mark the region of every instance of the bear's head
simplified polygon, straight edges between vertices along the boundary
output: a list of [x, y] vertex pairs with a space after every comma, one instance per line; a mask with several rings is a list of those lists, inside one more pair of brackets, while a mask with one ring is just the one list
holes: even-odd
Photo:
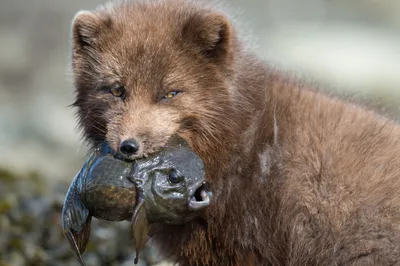
[[235, 36], [235, 31], [225, 16], [210, 9], [186, 1], [177, 0], [173, 1], [150, 1], [145, 3], [128, 1], [115, 5], [104, 6], [93, 12], [81, 11], [74, 18], [72, 28], [72, 68], [76, 93], [76, 99], [73, 105], [77, 108], [77, 116], [85, 138], [94, 145], [107, 140], [114, 151], [128, 160], [149, 155], [162, 147], [172, 135], [177, 134], [184, 138], [194, 150], [205, 160], [213, 160], [218, 156], [221, 164], [225, 155], [238, 141], [236, 131], [239, 118], [234, 106], [234, 98], [235, 54], [239, 46]]

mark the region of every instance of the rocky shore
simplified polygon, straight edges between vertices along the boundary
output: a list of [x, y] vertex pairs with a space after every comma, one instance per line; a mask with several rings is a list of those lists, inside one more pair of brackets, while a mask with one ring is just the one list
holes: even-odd
[[[79, 265], [62, 233], [61, 222], [61, 212], [65, 195], [69, 185], [68, 182], [61, 181], [56, 184], [52, 185], [39, 175], [34, 173], [29, 173], [24, 176], [14, 174], [4, 169], [0, 169], [0, 266], [41, 266], [46, 265], [53, 266], [64, 265], [68, 266]], [[130, 227], [128, 222], [109, 222], [92, 219], [92, 225], [91, 238], [84, 255], [84, 259], [88, 266], [113, 265], [120, 265], [124, 266], [133, 265], [135, 254], [130, 235]], [[164, 265], [157, 256], [157, 252], [154, 248], [148, 247], [141, 254], [138, 266]]]

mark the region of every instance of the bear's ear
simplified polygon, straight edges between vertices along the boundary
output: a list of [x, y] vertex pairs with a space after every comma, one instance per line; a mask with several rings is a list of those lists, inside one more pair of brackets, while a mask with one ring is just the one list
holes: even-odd
[[95, 14], [91, 12], [87, 11], [79, 11], [75, 16], [72, 23], [72, 27], [73, 47], [74, 50], [87, 46], [91, 46], [98, 36], [100, 31], [101, 23], [100, 18]]
[[183, 29], [183, 37], [185, 42], [189, 42], [191, 47], [199, 51], [203, 55], [209, 58], [220, 62], [225, 60], [231, 51], [232, 49], [232, 27], [227, 19], [224, 15], [217, 13], [206, 14], [200, 14], [193, 15], [186, 24]]

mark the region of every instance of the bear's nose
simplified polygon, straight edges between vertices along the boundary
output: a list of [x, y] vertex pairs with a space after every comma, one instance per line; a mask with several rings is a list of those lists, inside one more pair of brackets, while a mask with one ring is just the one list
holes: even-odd
[[119, 149], [121, 153], [128, 156], [133, 155], [139, 150], [139, 144], [135, 141], [137, 140], [132, 139], [128, 139], [128, 140], [121, 141]]

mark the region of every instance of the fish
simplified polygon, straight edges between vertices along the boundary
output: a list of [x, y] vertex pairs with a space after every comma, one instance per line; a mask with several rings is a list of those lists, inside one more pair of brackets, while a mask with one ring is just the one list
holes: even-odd
[[110, 148], [106, 142], [96, 148], [72, 181], [65, 198], [62, 213], [62, 224], [63, 232], [81, 265], [85, 265], [82, 255], [85, 250], [90, 237], [90, 226], [92, 217], [110, 221], [131, 221], [132, 235], [136, 250], [135, 264], [137, 263], [139, 252], [156, 230], [157, 226], [164, 224], [182, 224], [199, 216], [202, 210], [211, 204], [212, 194], [209, 184], [205, 179], [204, 165], [199, 156], [190, 149], [186, 141], [178, 137], [173, 137], [162, 150], [147, 157], [128, 162], [120, 159]]
[[129, 220], [132, 215], [136, 198], [136, 189], [134, 184], [126, 178], [132, 170], [132, 163], [126, 162], [118, 159], [113, 155], [109, 146], [104, 143], [96, 148], [73, 179], [66, 194], [62, 211], [62, 224], [63, 232], [77, 258], [81, 265], [85, 265], [82, 256], [85, 250], [90, 237], [90, 227], [92, 216], [103, 220], [116, 221]]
[[205, 179], [205, 175], [204, 164], [198, 155], [191, 150], [183, 139], [176, 138], [166, 147], [158, 153], [134, 165], [131, 175], [128, 178], [135, 184], [137, 192], [137, 202], [132, 219], [132, 234], [136, 250], [135, 264], [137, 264], [140, 250], [144, 247], [151, 234], [151, 225], [156, 224], [183, 224], [199, 216], [201, 210], [210, 205], [212, 194], [209, 183]]

